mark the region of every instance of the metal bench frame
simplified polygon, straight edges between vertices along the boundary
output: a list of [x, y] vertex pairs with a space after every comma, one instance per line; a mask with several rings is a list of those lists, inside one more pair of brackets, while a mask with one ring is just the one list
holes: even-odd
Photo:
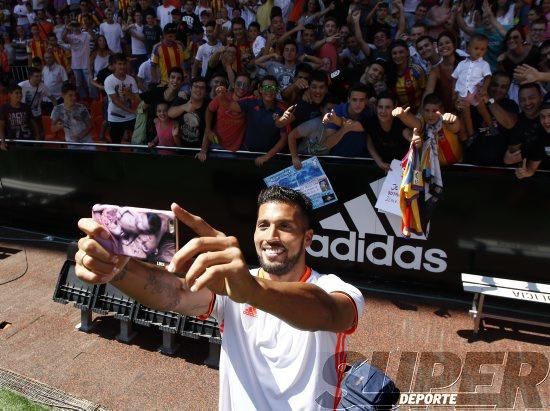
[[550, 322], [545, 322], [523, 319], [509, 316], [484, 313], [484, 309], [485, 295], [498, 296], [496, 297], [515, 299], [523, 301], [543, 303], [550, 304], [550, 285], [533, 283], [472, 274], [462, 273], [462, 279], [464, 290], [465, 291], [474, 293], [472, 307], [469, 311], [470, 316], [474, 319], [474, 335], [478, 334], [480, 327], [483, 327], [483, 319], [488, 318], [508, 321], [544, 327], [550, 327]]

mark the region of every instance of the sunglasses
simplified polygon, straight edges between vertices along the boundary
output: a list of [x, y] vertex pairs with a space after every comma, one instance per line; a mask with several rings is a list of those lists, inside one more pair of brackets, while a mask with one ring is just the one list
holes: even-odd
[[276, 85], [263, 85], [260, 87], [260, 91], [268, 93], [270, 92], [274, 93], [277, 92], [278, 88]]

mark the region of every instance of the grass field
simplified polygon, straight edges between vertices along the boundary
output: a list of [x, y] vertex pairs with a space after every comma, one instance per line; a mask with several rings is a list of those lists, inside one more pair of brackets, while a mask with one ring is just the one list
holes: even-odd
[[28, 400], [24, 397], [5, 389], [0, 389], [0, 411], [43, 411], [51, 409], [40, 405]]

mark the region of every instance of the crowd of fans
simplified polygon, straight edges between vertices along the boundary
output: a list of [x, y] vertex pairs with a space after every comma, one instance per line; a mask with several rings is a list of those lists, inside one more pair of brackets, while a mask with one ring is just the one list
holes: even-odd
[[[453, 3], [449, 0], [389, 0], [197, 0], [105, 0], [3, 0], [0, 9], [0, 74], [5, 102], [0, 111], [0, 149], [7, 150], [6, 139], [42, 139], [49, 133], [63, 133], [67, 143], [109, 142], [198, 148], [197, 160], [206, 161], [211, 148], [260, 152], [255, 164], [262, 165], [277, 153], [290, 152], [295, 168], [301, 167], [300, 155], [370, 156], [386, 172], [393, 158], [402, 159], [414, 136], [437, 139], [439, 160], [442, 165], [464, 162], [488, 166], [515, 165], [517, 178], [524, 178], [550, 166], [550, 100], [544, 97], [550, 74], [550, 0], [461, 0]], [[90, 114], [91, 102], [104, 104], [100, 113]], [[72, 144], [72, 148], [95, 148]], [[174, 152], [159, 148], [160, 154]]]

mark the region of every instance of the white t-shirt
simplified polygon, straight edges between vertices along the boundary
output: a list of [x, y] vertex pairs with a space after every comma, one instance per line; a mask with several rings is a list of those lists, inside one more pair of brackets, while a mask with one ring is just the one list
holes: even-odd
[[[341, 376], [336, 367], [345, 361], [345, 340], [346, 334], [323, 331], [312, 332], [299, 330], [278, 318], [246, 304], [239, 304], [224, 296], [216, 296], [212, 315], [218, 322], [223, 336], [219, 371], [220, 377], [219, 410], [294, 410], [333, 409], [336, 394]], [[334, 275], [321, 275], [313, 270], [310, 275], [300, 281], [317, 285], [328, 293], [341, 292], [348, 295], [355, 303], [358, 319], [364, 307], [364, 300], [360, 291], [355, 287], [346, 283]], [[258, 270], [251, 270], [252, 275], [257, 275]], [[353, 333], [353, 328], [348, 334]]]
[[53, 108], [51, 115], [51, 118], [53, 125], [60, 120], [63, 124], [65, 139], [68, 142], [74, 142], [89, 143], [93, 142], [90, 132], [79, 138], [75, 138], [80, 134], [89, 126], [91, 119], [90, 113], [84, 105], [77, 103], [70, 109], [67, 109], [63, 103]]
[[106, 22], [101, 23], [99, 28], [100, 32], [100, 35], [105, 35], [109, 49], [114, 53], [122, 53], [121, 40], [124, 35], [121, 27], [119, 23], [114, 23], [110, 24]]
[[175, 8], [174, 6], [170, 5], [167, 7], [162, 6], [164, 5], [159, 5], [156, 10], [157, 14], [157, 18], [160, 22], [160, 25], [161, 29], [164, 29], [165, 25], [172, 22], [172, 18], [171, 13]]
[[29, 21], [27, 15], [28, 15], [28, 11], [27, 7], [23, 4], [24, 5], [15, 5], [13, 13], [17, 15], [22, 15], [17, 17], [17, 25], [25, 25], [29, 24]]
[[[43, 67], [42, 74], [44, 84], [51, 94], [54, 97], [58, 99], [62, 96], [61, 88], [62, 89], [63, 82], [69, 80], [65, 69], [61, 65], [54, 63], [51, 67], [47, 65]], [[49, 101], [49, 99], [47, 100], [44, 101]]]
[[452, 73], [452, 77], [456, 79], [455, 90], [462, 97], [466, 97], [470, 93], [475, 93], [478, 87], [486, 76], [490, 76], [492, 73], [489, 64], [482, 57], [474, 61], [468, 58], [460, 62]]
[[211, 57], [217, 49], [221, 48], [222, 44], [219, 42], [214, 46], [212, 46], [207, 43], [202, 44], [198, 49], [195, 59], [201, 62], [202, 64], [201, 76], [203, 77], [207, 75], [206, 74], [208, 67], [208, 63]]
[[[135, 36], [131, 36], [131, 44], [132, 54], [135, 55], [141, 55], [148, 54], [147, 51], [144, 41], [134, 37]], [[133, 24], [135, 25], [131, 28], [131, 30], [139, 35], [143, 36], [143, 25], [139, 26], [137, 24]]]
[[88, 65], [90, 52], [89, 49], [90, 37], [89, 33], [85, 32], [81, 32], [77, 34], [72, 34], [67, 35], [67, 40], [70, 46], [71, 54], [71, 69], [88, 69]]
[[160, 83], [160, 79], [158, 74], [158, 70], [152, 71], [152, 64], [151, 60], [147, 60], [141, 64], [138, 70], [137, 76], [142, 79], [144, 83], [145, 89], [147, 89], [151, 83]]
[[[113, 103], [111, 97], [112, 94], [118, 94], [120, 97], [124, 90], [128, 90], [136, 95], [139, 91], [135, 79], [127, 74], [124, 80], [118, 79], [113, 73], [105, 79], [104, 84], [105, 91], [109, 98], [108, 103], [108, 122], [122, 122], [134, 120], [137, 116], [133, 113], [130, 113], [120, 108]], [[132, 104], [131, 100], [125, 101], [126, 106], [130, 108]]]
[[44, 98], [50, 95], [50, 92], [42, 82], [36, 87], [31, 86], [30, 82], [28, 79], [17, 84], [22, 88], [22, 97], [21, 101], [31, 107], [32, 116], [36, 117], [41, 115], [41, 103]]

